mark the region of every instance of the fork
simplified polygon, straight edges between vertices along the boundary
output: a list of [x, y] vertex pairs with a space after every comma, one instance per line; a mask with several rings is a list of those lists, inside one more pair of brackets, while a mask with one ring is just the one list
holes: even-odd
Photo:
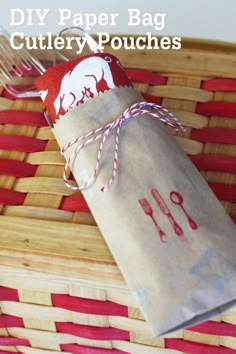
[[26, 91], [21, 91], [18, 86], [16, 90], [13, 84], [16, 82], [19, 82], [18, 78], [23, 78], [32, 74], [41, 75], [47, 70], [45, 68], [39, 60], [31, 55], [27, 50], [23, 49], [15, 50], [11, 47], [10, 40], [10, 36], [8, 32], [0, 25], [0, 82], [9, 93], [17, 98], [30, 97], [38, 97], [39, 95], [34, 85], [28, 86]]
[[168, 241], [167, 240], [167, 237], [165, 233], [160, 227], [156, 221], [153, 214], [153, 210], [151, 206], [146, 198], [141, 198], [143, 199], [138, 200], [145, 214], [150, 217], [157, 231], [161, 241], [164, 242]]
[[[23, 48], [16, 50], [11, 47], [10, 36], [8, 32], [0, 25], [0, 83], [14, 97], [18, 98], [41, 97], [34, 84], [27, 86], [27, 90], [19, 86], [14, 85], [19, 82], [19, 78], [24, 78], [30, 76], [40, 76], [46, 71], [48, 64], [43, 66], [42, 62], [30, 54], [27, 50]], [[69, 27], [62, 30], [59, 34], [59, 36], [68, 32], [72, 34], [71, 30], [78, 32], [78, 35], [86, 37], [87, 44], [92, 52], [98, 52], [98, 43], [80, 27]], [[62, 61], [71, 60], [54, 48], [52, 55], [52, 61], [51, 66], [56, 64], [56, 53]]]

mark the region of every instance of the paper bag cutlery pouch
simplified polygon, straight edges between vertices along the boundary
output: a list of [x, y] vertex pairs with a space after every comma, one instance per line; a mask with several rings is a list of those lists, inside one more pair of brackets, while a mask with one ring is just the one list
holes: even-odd
[[163, 108], [143, 101], [142, 96], [134, 89], [118, 59], [109, 54], [93, 54], [51, 67], [36, 83], [53, 123], [53, 131], [67, 162], [64, 179], [69, 188], [76, 189], [77, 185], [68, 180], [69, 167], [72, 172], [123, 275], [139, 302], [143, 315], [150, 323], [156, 336], [203, 321], [216, 315], [235, 304], [236, 294], [236, 228], [205, 181], [167, 130], [165, 125], [171, 125], [181, 130], [181, 126], [172, 114]]

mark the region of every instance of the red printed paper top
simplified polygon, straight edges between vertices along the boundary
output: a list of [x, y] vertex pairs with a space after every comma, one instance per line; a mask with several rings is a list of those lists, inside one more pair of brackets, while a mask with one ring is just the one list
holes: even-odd
[[57, 119], [59, 115], [63, 115], [71, 109], [79, 105], [84, 103], [87, 99], [92, 98], [102, 92], [118, 87], [132, 87], [132, 85], [119, 61], [115, 56], [105, 53], [98, 53], [96, 54], [92, 54], [61, 63], [48, 69], [44, 74], [35, 81], [36, 86], [45, 105], [50, 117], [53, 122]]

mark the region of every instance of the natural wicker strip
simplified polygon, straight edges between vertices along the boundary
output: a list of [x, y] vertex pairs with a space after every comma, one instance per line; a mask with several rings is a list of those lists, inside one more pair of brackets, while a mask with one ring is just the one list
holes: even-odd
[[17, 327], [24, 327], [24, 323], [22, 318], [14, 316], [8, 315], [0, 315], [0, 328]]
[[69, 197], [64, 197], [62, 200], [60, 207], [60, 209], [68, 211], [77, 211], [86, 212], [90, 211], [90, 210], [82, 194], [77, 194]]
[[126, 73], [127, 75], [130, 79], [131, 80], [136, 82], [136, 81], [149, 84], [150, 85], [166, 85], [167, 79], [167, 78], [157, 73], [152, 72], [148, 70], [136, 69], [126, 69]]
[[61, 201], [62, 195], [60, 194], [50, 194], [50, 192], [47, 193], [46, 191], [44, 192], [38, 192], [40, 193], [31, 192], [27, 193], [24, 203], [24, 206], [32, 206], [44, 208], [50, 208], [57, 209], [59, 206]]
[[45, 149], [46, 143], [45, 141], [33, 138], [33, 137], [20, 136], [14, 135], [0, 135], [0, 149], [9, 150], [13, 150], [25, 152], [32, 152], [41, 151]]
[[[192, 76], [196, 77], [197, 75], [204, 78], [215, 77], [236, 78], [235, 67], [235, 52], [221, 54], [213, 49], [203, 51], [201, 45], [197, 48], [192, 49], [185, 47], [184, 42], [181, 51], [171, 51], [171, 56], [169, 51], [159, 50], [157, 55], [155, 50], [151, 51], [147, 49], [140, 52], [140, 54], [135, 51], [130, 51], [127, 55], [127, 50], [123, 49], [119, 50], [119, 58], [123, 66], [125, 67], [140, 68], [148, 70], [156, 68], [164, 75], [171, 73], [178, 74], [182, 76]], [[104, 48], [114, 55], [117, 55], [117, 50], [113, 49], [108, 45]]]
[[208, 183], [218, 183], [227, 185], [235, 185], [236, 175], [236, 174], [232, 173], [215, 171], [206, 171], [202, 173], [205, 179]]
[[225, 117], [236, 118], [236, 103], [232, 102], [224, 102], [210, 101], [212, 102], [198, 103], [197, 103], [195, 112], [206, 116], [216, 116]]
[[191, 139], [202, 142], [225, 143], [223, 144], [235, 144], [236, 146], [236, 129], [218, 128], [204, 128], [200, 129], [194, 129], [192, 130], [190, 135]]
[[234, 156], [221, 155], [205, 154], [201, 154], [197, 155], [191, 155], [190, 158], [197, 168], [201, 171], [222, 171], [227, 172], [236, 173], [236, 157]]
[[83, 225], [88, 225], [95, 226], [97, 225], [95, 220], [91, 212], [80, 212], [75, 211], [77, 212], [72, 213], [73, 215], [73, 219], [71, 220], [75, 223], [77, 223]]
[[224, 155], [236, 157], [236, 145], [231, 145], [219, 143], [205, 143], [207, 144], [203, 144], [204, 148], [204, 153], [209, 154]]
[[165, 347], [168, 348], [178, 350], [182, 353], [186, 353], [203, 354], [235, 354], [235, 350], [233, 349], [221, 346], [215, 346], [192, 342], [180, 339], [165, 338]]
[[7, 205], [22, 205], [24, 202], [26, 195], [23, 193], [16, 191], [8, 189], [0, 188], [0, 204]]
[[77, 345], [75, 344], [62, 344], [64, 345], [61, 345], [62, 352], [67, 351], [74, 354], [132, 354], [127, 352], [126, 352], [116, 349], [105, 349], [93, 347]]
[[[39, 252], [43, 257], [41, 261], [51, 255], [58, 256], [71, 261], [70, 262], [64, 261], [67, 267], [73, 266], [73, 258], [77, 261], [85, 261], [84, 267], [81, 271], [85, 270], [86, 266], [86, 259], [92, 272], [93, 265], [99, 269], [99, 263], [109, 268], [112, 275], [112, 267], [115, 263], [101, 234], [98, 228], [93, 226], [73, 224], [72, 223], [51, 221], [44, 220], [44, 222], [34, 219], [26, 219], [18, 217], [0, 216], [0, 228], [5, 230], [4, 238], [0, 238], [0, 249], [8, 249], [10, 244], [14, 245], [12, 254], [12, 258], [16, 257], [15, 251], [24, 252], [24, 258], [29, 251], [30, 254]], [[38, 254], [33, 254], [31, 259], [31, 263], [33, 259]], [[52, 260], [52, 266], [56, 259]], [[63, 268], [63, 262], [60, 267]], [[42, 261], [41, 265], [44, 266]]]
[[61, 155], [59, 151], [39, 151], [41, 152], [36, 152], [27, 154], [26, 161], [26, 162], [37, 165], [59, 165], [64, 166], [65, 164], [65, 160], [63, 156]]
[[[67, 240], [69, 233], [61, 232], [58, 228], [62, 227], [58, 221], [55, 232], [58, 239], [53, 241], [51, 250], [41, 242], [43, 242], [40, 238], [37, 249], [32, 250], [27, 247], [27, 241], [25, 242], [26, 246], [22, 245], [12, 250], [12, 244], [14, 244], [11, 236], [8, 242], [8, 248], [2, 247], [0, 251], [1, 259], [1, 264], [17, 268], [21, 267], [24, 269], [47, 274], [60, 274], [62, 278], [66, 276], [73, 277], [89, 284], [95, 287], [111, 287], [112, 283], [126, 289], [127, 287], [123, 278], [117, 266], [110, 255], [110, 261], [105, 261], [99, 249], [99, 253], [93, 251], [88, 255], [86, 254], [91, 252], [86, 248], [82, 248], [80, 254], [72, 249], [70, 243], [70, 249]], [[113, 295], [111, 299], [120, 303], [121, 301], [122, 304], [123, 298], [119, 299], [119, 293], [117, 296]], [[10, 306], [13, 312], [1, 312], [24, 317], [22, 313], [18, 314]], [[57, 252], [57, 240], [62, 240], [66, 242], [66, 246], [63, 242], [59, 242], [59, 252]], [[85, 227], [84, 225], [73, 224], [75, 227], [80, 226], [77, 230], [77, 235], [79, 235], [78, 229]], [[41, 251], [41, 244], [43, 244], [48, 252], [44, 252], [44, 246]], [[42, 313], [40, 309], [37, 316], [41, 317]], [[41, 225], [43, 225], [45, 221], [39, 220]], [[46, 228], [43, 228], [42, 232], [48, 232]], [[72, 245], [78, 247], [77, 243], [72, 243]], [[93, 242], [92, 241], [88, 241], [89, 245]], [[73, 257], [76, 252], [77, 256]], [[86, 242], [83, 246], [87, 246]], [[21, 280], [24, 284], [24, 279]], [[55, 317], [51, 320], [56, 320]], [[72, 224], [67, 222], [68, 225]], [[27, 235], [31, 235], [29, 232]], [[59, 321], [62, 319], [56, 319]]]
[[[29, 218], [34, 218], [42, 220], [62, 221], [72, 221], [73, 219], [74, 214], [71, 212], [49, 207], [48, 208], [36, 206], [19, 205], [17, 206], [6, 206], [4, 210], [4, 215], [9, 216], [13, 216]], [[80, 223], [82, 223], [82, 215], [81, 214]], [[86, 224], [85, 222], [82, 224]], [[87, 211], [86, 214], [88, 214]], [[84, 218], [86, 221], [85, 217]]]
[[128, 308], [125, 306], [110, 302], [111, 301], [105, 301], [85, 299], [67, 295], [59, 294], [52, 294], [51, 297], [53, 306], [77, 312], [84, 313], [99, 315], [114, 316], [121, 316], [128, 317]]
[[108, 327], [98, 327], [82, 325], [70, 323], [56, 322], [55, 324], [58, 332], [70, 334], [76, 336], [93, 340], [129, 340], [129, 333], [130, 332], [119, 329]]
[[203, 82], [201, 88], [208, 91], [219, 91], [232, 92], [236, 92], [236, 79], [211, 79], [213, 80], [208, 80]]
[[196, 128], [201, 128], [208, 127], [209, 122], [209, 118], [195, 113], [194, 112], [190, 112], [178, 109], [171, 109], [171, 111], [185, 127]]
[[11, 100], [1, 97], [0, 98], [0, 110], [7, 110], [12, 108], [12, 104]]
[[44, 127], [48, 125], [48, 124], [43, 114], [39, 112], [34, 112], [15, 110], [9, 110], [7, 111], [0, 111], [0, 124], [11, 124], [28, 125], [40, 127]]
[[[12, 353], [15, 354], [59, 354], [58, 350], [49, 350], [45, 349], [22, 346], [17, 346], [17, 348], [19, 351]], [[64, 354], [70, 354], [72, 353], [64, 352]], [[7, 354], [9, 354], [8, 352]]]
[[[142, 334], [147, 336], [148, 337], [152, 336], [151, 328], [147, 322], [142, 320], [129, 318], [117, 316], [109, 316], [109, 324], [111, 327], [118, 328], [129, 331], [130, 332], [142, 333]], [[180, 337], [179, 333], [176, 333], [176, 332], [172, 335], [176, 338]]]
[[44, 112], [45, 109], [43, 104], [41, 100], [35, 101], [36, 100], [18, 99], [14, 100], [1, 97], [0, 98], [0, 109], [3, 110], [14, 110], [38, 112]]
[[18, 177], [30, 177], [34, 176], [36, 171], [37, 167], [31, 164], [15, 160], [1, 159], [0, 160], [0, 175], [6, 175]]
[[236, 337], [236, 325], [226, 323], [222, 322], [207, 321], [207, 322], [202, 323], [192, 327], [191, 327], [187, 329], [195, 332], [209, 334], [219, 336], [229, 336]]
[[179, 99], [194, 101], [201, 102], [207, 102], [212, 100], [213, 98], [213, 93], [199, 89], [199, 88], [188, 87], [173, 85], [171, 85], [167, 84], [169, 85], [155, 86], [150, 86], [149, 89], [149, 93], [161, 97]]
[[26, 178], [19, 178], [16, 180], [15, 187], [14, 186], [15, 191], [18, 191], [26, 193], [42, 193], [49, 194], [64, 195], [69, 196], [73, 194], [73, 191], [66, 187], [64, 182], [63, 180], [59, 178], [49, 177], [28, 177]]
[[36, 138], [44, 140], [55, 140], [55, 137], [52, 131], [51, 127], [47, 127], [49, 126], [45, 127], [40, 127], [37, 131], [35, 137]]
[[226, 201], [236, 202], [236, 184], [232, 185], [230, 185], [219, 183], [209, 183], [209, 185], [217, 197], [218, 199]]
[[22, 288], [22, 284], [24, 284], [24, 290], [30, 291], [36, 293], [40, 292], [48, 293], [69, 294], [73, 296], [78, 296], [91, 299], [105, 300], [121, 304], [127, 306], [133, 306], [138, 307], [137, 301], [132, 295], [132, 294], [125, 284], [120, 284], [120, 289], [114, 287], [113, 285], [118, 283], [114, 280], [113, 284], [105, 284], [93, 282], [92, 284], [88, 283], [88, 279], [85, 280], [77, 278], [75, 284], [74, 277], [61, 275], [49, 274], [43, 271], [35, 272], [25, 269], [8, 267], [3, 265], [1, 266], [0, 281], [3, 287], [13, 287], [18, 290]]
[[180, 354], [180, 353], [170, 349], [165, 349], [164, 346], [160, 348], [160, 346], [146, 345], [141, 344], [127, 341], [114, 341], [112, 342], [113, 348], [125, 351], [125, 352], [138, 354], [161, 354], [159, 353], [168, 354]]
[[184, 152], [190, 155], [200, 154], [203, 153], [204, 148], [204, 144], [200, 142], [195, 141], [187, 138], [176, 136], [175, 139], [183, 150], [184, 150]]
[[[74, 314], [70, 311], [58, 308], [47, 306], [35, 305], [24, 303], [9, 301], [1, 301], [1, 309], [3, 313], [20, 317], [25, 319], [36, 318], [40, 318], [44, 320], [44, 321], [73, 322]], [[25, 328], [13, 328], [9, 329], [9, 334], [15, 336], [19, 336], [17, 335], [25, 333], [27, 336], [27, 332]], [[94, 320], [98, 317], [93, 315], [94, 319], [91, 317], [90, 321]], [[23, 333], [18, 330], [24, 330]], [[41, 333], [42, 337], [45, 334]]]
[[214, 101], [221, 101], [228, 102], [230, 103], [235, 102], [236, 98], [236, 92], [232, 92], [232, 91], [230, 92], [219, 91], [215, 92], [214, 93]]
[[[227, 117], [211, 116], [209, 120], [209, 127], [228, 128], [232, 129], [236, 129], [236, 119], [228, 118]], [[43, 129], [42, 127], [41, 129]]]

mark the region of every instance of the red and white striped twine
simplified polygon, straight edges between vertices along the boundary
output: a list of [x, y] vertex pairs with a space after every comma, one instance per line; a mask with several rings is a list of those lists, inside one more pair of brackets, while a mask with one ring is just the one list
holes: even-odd
[[[172, 127], [177, 131], [181, 130], [185, 132], [185, 129], [174, 115], [166, 109], [161, 106], [147, 102], [138, 102], [127, 108], [120, 117], [113, 122], [91, 131], [71, 141], [61, 149], [61, 153], [63, 154], [71, 147], [81, 141], [83, 141], [72, 153], [66, 163], [64, 171], [64, 182], [71, 190], [84, 190], [91, 186], [97, 178], [100, 166], [104, 145], [107, 138], [114, 128], [116, 129], [115, 146], [112, 175], [106, 184], [101, 189], [101, 191], [106, 191], [115, 179], [117, 172], [118, 159], [119, 143], [120, 131], [123, 123], [134, 117], [139, 117], [145, 114], [157, 118], [164, 123]], [[81, 150], [99, 139], [101, 140], [97, 155], [96, 164], [93, 175], [82, 185], [80, 187], [70, 180], [68, 179], [69, 169], [72, 169], [75, 159]], [[157, 113], [143, 108], [148, 108], [159, 111]], [[169, 117], [173, 120], [171, 121], [168, 117]]]

